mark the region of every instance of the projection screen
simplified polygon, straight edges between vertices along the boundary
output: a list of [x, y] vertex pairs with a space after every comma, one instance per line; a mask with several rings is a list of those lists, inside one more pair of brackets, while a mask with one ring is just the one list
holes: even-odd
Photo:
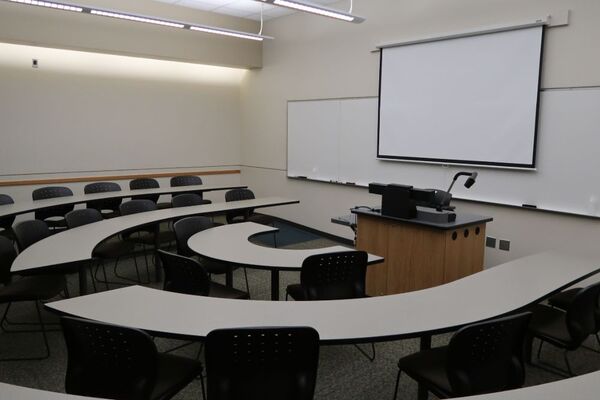
[[536, 135], [543, 37], [543, 26], [529, 27], [441, 40], [428, 41], [382, 48], [381, 53], [379, 101], [378, 158], [409, 161], [432, 162], [520, 168], [535, 168]]

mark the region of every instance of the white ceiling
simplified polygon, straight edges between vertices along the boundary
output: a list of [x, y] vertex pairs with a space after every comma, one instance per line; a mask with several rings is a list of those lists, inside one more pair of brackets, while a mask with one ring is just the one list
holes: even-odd
[[[279, 7], [261, 3], [253, 0], [154, 0], [175, 5], [194, 8], [217, 13], [230, 15], [255, 20], [260, 20], [261, 5], [263, 8], [264, 21], [293, 13], [294, 11], [283, 7]], [[310, 2], [323, 5], [337, 2], [338, 0], [310, 0]]]

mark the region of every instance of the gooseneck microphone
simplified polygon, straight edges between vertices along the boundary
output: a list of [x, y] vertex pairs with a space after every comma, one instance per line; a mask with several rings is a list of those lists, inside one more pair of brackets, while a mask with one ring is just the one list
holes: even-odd
[[457, 179], [461, 176], [468, 176], [468, 177], [464, 185], [467, 188], [471, 188], [475, 182], [478, 175], [478, 173], [476, 172], [463, 172], [465, 171], [456, 173], [447, 191], [449, 194]]

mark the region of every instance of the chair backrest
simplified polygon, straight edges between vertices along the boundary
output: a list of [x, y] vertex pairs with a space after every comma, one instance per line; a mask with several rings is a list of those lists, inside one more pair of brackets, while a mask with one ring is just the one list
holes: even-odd
[[[14, 223], [15, 218], [14, 214], [10, 216], [0, 217], [0, 228], [7, 230], [11, 228], [13, 223]], [[8, 195], [4, 194], [0, 194], [0, 206], [4, 205], [13, 204], [14, 204], [14, 201], [12, 197]]]
[[315, 329], [307, 327], [277, 327], [273, 328], [248, 328], [215, 330], [209, 333], [206, 340], [206, 363], [208, 400], [277, 400], [281, 399], [292, 400], [309, 400], [314, 396], [319, 354], [319, 335]]
[[178, 254], [184, 256], [189, 257], [196, 254], [195, 252], [190, 249], [187, 243], [189, 238], [196, 233], [213, 227], [214, 225], [210, 218], [202, 216], [193, 216], [184, 218], [176, 222], [173, 226], [175, 234]]
[[[230, 190], [225, 193], [225, 198], [226, 202], [255, 199], [255, 194], [249, 189], [240, 188], [242, 189], [234, 189]], [[231, 211], [226, 213], [226, 219], [228, 223], [232, 223], [236, 218], [240, 218], [244, 219], [253, 214], [254, 209], [248, 209], [244, 210], [239, 210]]]
[[366, 271], [368, 260], [368, 254], [363, 251], [348, 251], [343, 252], [319, 254], [307, 257], [302, 264], [301, 273], [301, 284], [305, 292], [306, 300], [327, 300], [357, 298], [366, 297], [365, 289]]
[[[138, 178], [130, 181], [129, 186], [131, 190], [152, 189], [159, 188], [160, 186], [157, 180], [152, 178]], [[133, 199], [145, 199], [150, 200], [156, 203], [161, 195], [158, 194], [148, 194], [146, 195], [132, 196]]]
[[199, 205], [206, 204], [202, 197], [197, 194], [193, 193], [187, 193], [185, 194], [181, 194], [177, 195], [172, 198], [172, 204], [173, 208], [182, 207], [194, 206]]
[[566, 311], [566, 321], [568, 330], [574, 342], [573, 345], [578, 346], [590, 335], [596, 333], [600, 327], [597, 322], [598, 303], [600, 294], [600, 281], [584, 288], [576, 294]]
[[84, 209], [80, 209], [74, 210], [65, 215], [66, 222], [69, 229], [75, 228], [79, 226], [85, 225], [103, 220], [101, 213], [97, 209], [89, 208]]
[[181, 175], [179, 176], [175, 176], [170, 179], [170, 186], [175, 187], [183, 186], [202, 185], [203, 183], [202, 179], [200, 177], [193, 175]]
[[122, 203], [119, 207], [120, 214], [124, 216], [127, 215], [134, 214], [142, 212], [154, 211], [158, 209], [156, 203], [150, 200], [144, 199], [137, 199], [133, 200], [130, 200]]
[[68, 352], [68, 358], [65, 387], [67, 393], [85, 396], [118, 399], [148, 399], [156, 383], [157, 357], [156, 347], [150, 336], [144, 332], [139, 330], [76, 318], [62, 317], [61, 321]]
[[13, 231], [20, 251], [24, 250], [33, 244], [51, 235], [51, 232], [47, 225], [44, 221], [35, 219], [37, 220], [29, 220], [23, 221], [15, 225]]
[[527, 312], [469, 325], [459, 330], [451, 338], [448, 348], [446, 368], [453, 395], [460, 397], [518, 388], [523, 385], [525, 376], [523, 357], [524, 341], [531, 314]]
[[209, 296], [210, 288], [210, 278], [208, 273], [200, 263], [193, 259], [161, 250], [157, 250], [165, 272], [163, 290], [180, 293], [194, 295]]
[[7, 284], [11, 281], [11, 276], [10, 269], [13, 262], [17, 255], [13, 242], [9, 239], [0, 235], [0, 284]]
[[[73, 196], [73, 192], [70, 188], [61, 186], [51, 186], [35, 189], [32, 193], [32, 198], [34, 201], [61, 197], [66, 197]], [[74, 209], [74, 204], [57, 206], [56, 206], [35, 211], [35, 219], [44, 220], [53, 217], [62, 217], [67, 213]]]
[[[122, 190], [119, 184], [114, 182], [92, 182], [94, 183], [87, 184], [84, 188], [84, 194], [90, 194], [112, 192], [118, 192]], [[106, 210], [114, 211], [118, 211], [119, 206], [122, 202], [122, 198], [113, 198], [111, 199], [106, 199], [90, 201], [86, 203], [86, 207], [95, 209], [99, 211]]]

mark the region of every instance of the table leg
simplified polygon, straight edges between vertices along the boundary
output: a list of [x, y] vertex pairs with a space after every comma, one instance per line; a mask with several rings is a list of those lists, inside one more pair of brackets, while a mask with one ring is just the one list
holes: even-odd
[[88, 263], [86, 262], [82, 262], [79, 268], [78, 274], [79, 282], [79, 292], [80, 296], [85, 295], [88, 293], [87, 277], [87, 273]]
[[[430, 349], [431, 347], [431, 335], [425, 335], [420, 337], [420, 349], [421, 351]], [[418, 392], [418, 400], [427, 400], [428, 398], [428, 392], [424, 385], [420, 384], [419, 383]]]
[[279, 270], [275, 268], [271, 270], [271, 301], [275, 301], [279, 300]]

